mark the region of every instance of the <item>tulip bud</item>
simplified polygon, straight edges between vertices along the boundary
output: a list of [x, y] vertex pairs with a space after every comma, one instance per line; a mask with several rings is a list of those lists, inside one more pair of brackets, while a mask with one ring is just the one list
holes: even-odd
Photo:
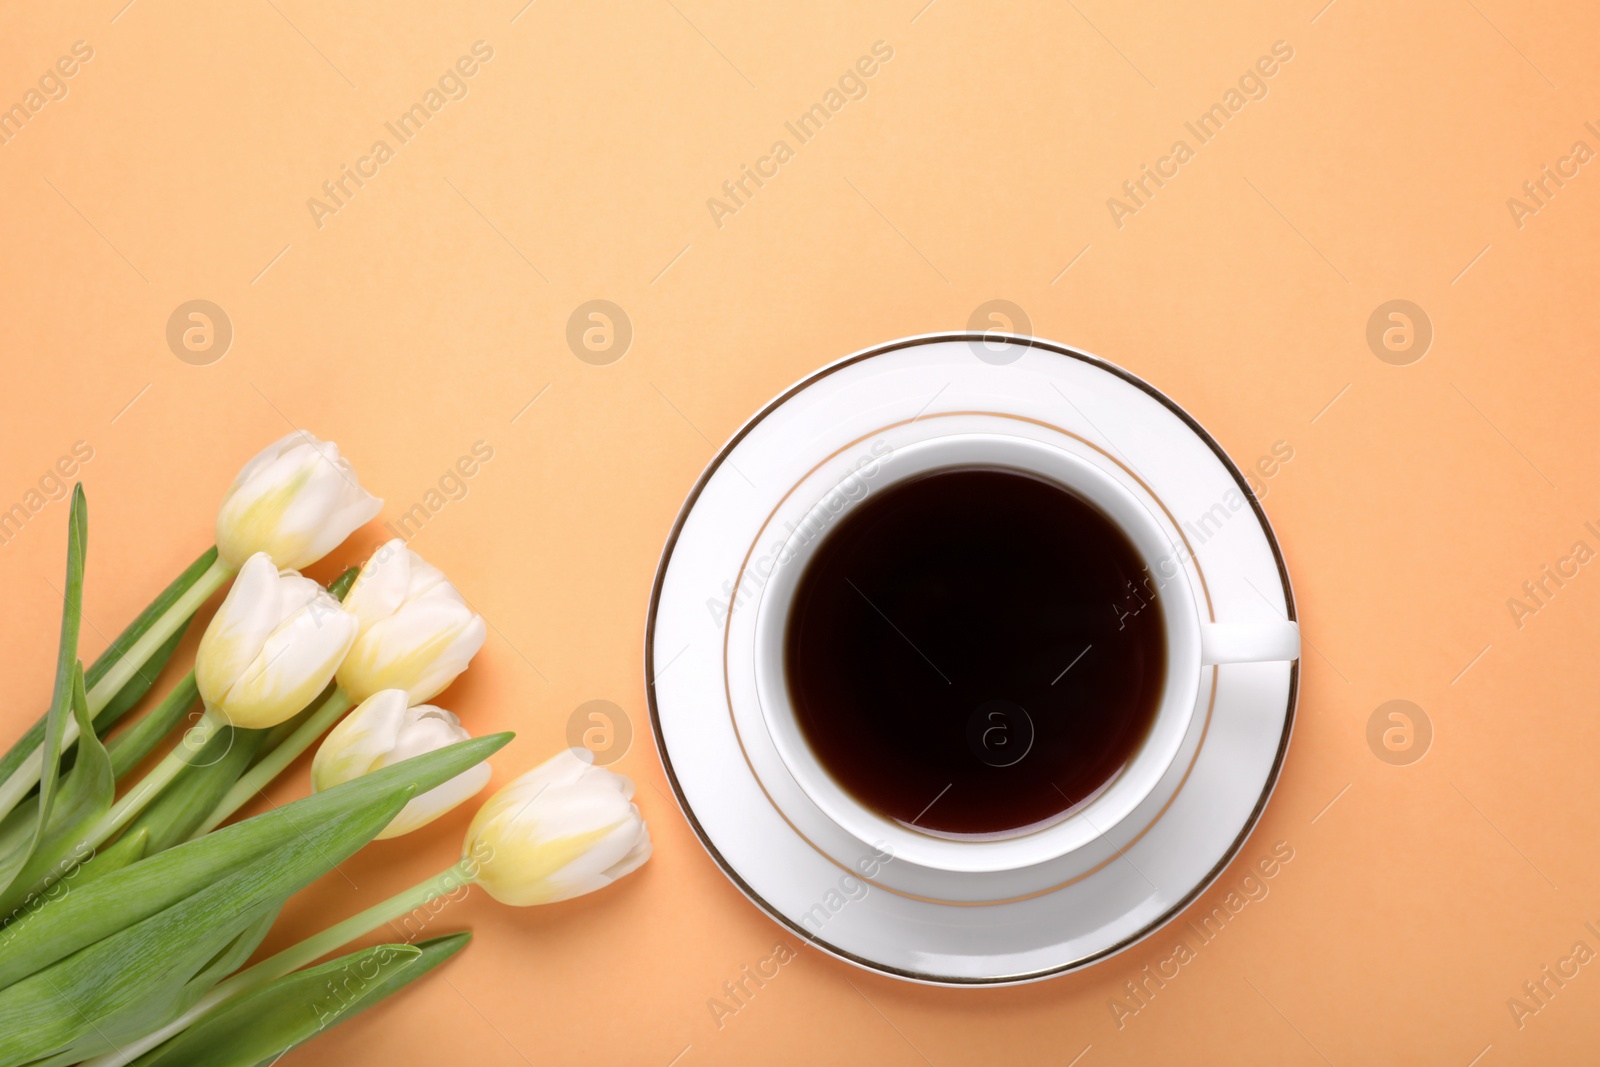
[[[453, 713], [430, 705], [408, 706], [407, 694], [401, 689], [382, 690], [360, 704], [329, 733], [314, 758], [311, 773], [312, 791], [321, 791], [404, 760], [471, 738]], [[488, 763], [480, 763], [411, 800], [376, 838], [383, 839], [397, 837], [426, 825], [482, 790], [492, 776]]]
[[356, 637], [356, 620], [317, 583], [292, 571], [280, 572], [266, 552], [258, 552], [247, 560], [202, 638], [196, 654], [195, 680], [206, 707], [234, 726], [259, 729], [274, 726], [301, 711], [325, 688]]
[[545, 762], [503, 788], [482, 806], [467, 832], [462, 864], [485, 890], [499, 902], [520, 906], [560, 901], [601, 889], [641, 866], [652, 854], [648, 830], [636, 805], [631, 802], [634, 786], [626, 777], [588, 763], [586, 750], [570, 749]]
[[279, 567], [298, 570], [325, 556], [357, 528], [377, 515], [383, 502], [363, 489], [352, 466], [339, 455], [338, 446], [298, 430], [269, 445], [243, 467], [224, 496], [216, 521], [216, 539], [221, 559], [235, 568], [257, 552], [266, 552]]
[[405, 689], [411, 703], [422, 703], [445, 689], [465, 668], [486, 640], [486, 625], [439, 570], [396, 539], [381, 546], [367, 562], [343, 603], [359, 622], [358, 638], [338, 673], [340, 686], [358, 701], [386, 689]]

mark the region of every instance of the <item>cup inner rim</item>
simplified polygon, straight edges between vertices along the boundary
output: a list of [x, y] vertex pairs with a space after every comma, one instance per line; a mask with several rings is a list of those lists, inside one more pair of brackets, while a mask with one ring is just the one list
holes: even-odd
[[[898, 858], [936, 868], [976, 872], [1012, 869], [1055, 859], [1099, 837], [1129, 815], [1150, 795], [1177, 755], [1194, 714], [1201, 675], [1198, 602], [1185, 567], [1157, 586], [1167, 643], [1165, 684], [1150, 729], [1126, 764], [1092, 796], [1037, 824], [991, 834], [953, 834], [910, 827], [873, 811], [835, 780], [799, 729], [787, 679], [785, 648], [793, 595], [812, 558], [844, 516], [876, 492], [916, 477], [961, 469], [1009, 469], [1051, 482], [1097, 508], [1129, 538], [1146, 570], [1154, 576], [1159, 559], [1180, 554], [1162, 524], [1123, 480], [1082, 454], [1051, 442], [990, 431], [941, 435], [897, 447], [882, 461], [890, 467], [882, 481], [845, 503], [819, 533], [806, 537], [762, 588], [756, 608], [753, 656], [759, 712], [781, 762], [804, 794], [830, 820], [869, 846], [888, 838]], [[853, 468], [793, 507], [801, 519], [783, 541], [788, 550], [806, 529], [805, 519], [859, 473]], [[1100, 808], [1100, 819], [1085, 818]]]

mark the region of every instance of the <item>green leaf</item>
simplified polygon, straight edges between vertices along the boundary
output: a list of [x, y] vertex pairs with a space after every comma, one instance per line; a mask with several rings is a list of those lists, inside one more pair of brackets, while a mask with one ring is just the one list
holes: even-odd
[[44, 880], [55, 881], [91, 856], [81, 843], [85, 831], [110, 809], [116, 791], [110, 760], [90, 721], [80, 663], [73, 675], [72, 709], [80, 731], [79, 757], [71, 771], [61, 781], [48, 815], [48, 823], [30, 858], [17, 873], [9, 889], [0, 893], [0, 915], [10, 914], [44, 889]]
[[[284, 902], [280, 901], [261, 910], [256, 921], [242, 932], [200, 972], [188, 984], [178, 999], [187, 1011], [223, 977], [243, 964], [263, 940], [280, 913]], [[93, 1050], [80, 1052], [75, 1050], [32, 1062], [28, 1067], [62, 1067], [80, 1062], [83, 1055], [93, 1055]]]
[[134, 674], [132, 678], [110, 700], [95, 719], [97, 731], [102, 735], [140, 703], [153, 686], [185, 635], [191, 620], [185, 620]]
[[[136, 642], [178, 598], [188, 591], [211, 566], [216, 558], [216, 548], [212, 547], [205, 552], [176, 579], [135, 619], [85, 672], [85, 687], [90, 690], [123, 656], [128, 648]], [[48, 715], [40, 718], [0, 760], [0, 781], [7, 781], [43, 743], [48, 719]], [[97, 720], [97, 727], [102, 733], [117, 717], [104, 710]], [[113, 699], [108, 708], [115, 707], [129, 687], [137, 686], [143, 679], [138, 674]], [[152, 680], [160, 672], [158, 668], [144, 670], [143, 674]], [[75, 506], [80, 491], [75, 490], [74, 498]]]
[[342, 602], [359, 575], [361, 567], [353, 566], [348, 568], [332, 581], [327, 587], [330, 594]]
[[153, 855], [188, 839], [249, 764], [266, 732], [222, 726], [210, 735], [175, 778], [128, 826], [115, 843], [102, 849], [84, 864], [77, 877], [86, 882], [134, 861], [125, 857], [125, 851], [136, 846], [122, 844], [139, 838], [135, 859]]
[[[126, 651], [156, 623], [178, 599], [182, 597], [210, 569], [219, 554], [213, 545], [205, 551], [162, 591], [119, 635], [86, 672], [86, 688], [93, 688], [122, 658]], [[143, 683], [146, 690], [159, 670], [143, 670], [149, 679]], [[130, 686], [137, 684], [139, 675], [136, 675]]]
[[[186, 620], [164, 646], [156, 651], [132, 681], [114, 696], [95, 722], [94, 731], [103, 738], [115, 723], [142, 700], [181, 640], [189, 624]], [[64, 771], [74, 765], [77, 757], [77, 746], [70, 746], [61, 754], [60, 765]], [[115, 774], [119, 777], [137, 760], [132, 760]]]
[[264, 740], [257, 750], [255, 763], [267, 756], [285, 740], [290, 737], [309, 719], [314, 716], [338, 686], [331, 682], [313, 701], [292, 717], [277, 725], [266, 730]]
[[199, 973], [187, 983], [184, 999], [186, 1008], [220, 981], [243, 965], [265, 938], [283, 908], [285, 900], [278, 900], [263, 910], [257, 919], [241, 933]]
[[53, 694], [43, 733], [39, 796], [33, 832], [0, 858], [0, 893], [13, 886], [48, 828], [59, 767], [59, 756], [67, 720], [71, 712], [74, 685], [82, 686], [82, 670], [77, 658], [78, 638], [82, 612], [82, 597], [87, 529], [86, 499], [80, 482], [74, 486], [68, 526], [68, 548], [63, 611]]
[[241, 729], [223, 726], [211, 735], [169, 786], [130, 824], [130, 828], [148, 828], [152, 834], [148, 853], [153, 854], [187, 840], [249, 765], [264, 737], [265, 731]]
[[[190, 984], [232, 942], [261, 921], [262, 912], [332, 869], [380, 832], [415, 792], [410, 786], [390, 790], [375, 800], [319, 824], [178, 902], [93, 943], [0, 991], [0, 1067], [9, 1067], [68, 1052], [84, 1057], [109, 1051], [178, 1015], [198, 995]], [[116, 880], [114, 875], [90, 885], [90, 890]], [[35, 916], [49, 915], [48, 907]]]
[[255, 1067], [361, 1013], [437, 967], [467, 945], [471, 934], [464, 932], [411, 945], [381, 944], [281, 978], [266, 987], [220, 1006], [134, 1063], [133, 1067]]
[[298, 841], [329, 820], [411, 788], [419, 795], [490, 756], [512, 738], [507, 732], [473, 739], [405, 760], [174, 847], [64, 893], [58, 899], [0, 929], [0, 987], [7, 986], [198, 891], [225, 874], [286, 843]]
[[0, 821], [0, 856], [4, 856], [24, 847], [37, 829], [38, 815], [38, 797], [36, 792], [15, 808]]
[[120, 780], [127, 772], [146, 758], [179, 721], [200, 703], [195, 673], [191, 670], [168, 694], [165, 698], [130, 727], [114, 736], [107, 744], [112, 760], [115, 776]]
[[[122, 869], [144, 858], [147, 850], [149, 831], [141, 828], [124, 832], [113, 844], [101, 850], [88, 862], [82, 865], [76, 872], [68, 871], [62, 879], [45, 891], [44, 898], [49, 899], [87, 884], [92, 881]], [[37, 906], [30, 904], [32, 910], [44, 905], [42, 899]], [[0, 933], [0, 939], [4, 938], [4, 933]]]

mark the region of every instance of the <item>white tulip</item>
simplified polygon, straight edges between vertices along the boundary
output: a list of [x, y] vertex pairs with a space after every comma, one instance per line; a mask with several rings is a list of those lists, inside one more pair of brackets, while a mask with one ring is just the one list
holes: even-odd
[[235, 568], [257, 552], [266, 552], [279, 567], [299, 570], [323, 557], [359, 527], [377, 515], [383, 502], [363, 489], [352, 466], [340, 456], [337, 445], [298, 430], [269, 445], [243, 467], [224, 496], [216, 521], [216, 540], [221, 558]]
[[482, 807], [468, 830], [461, 864], [492, 897], [503, 903], [520, 906], [565, 900], [605, 887], [641, 866], [652, 854], [648, 829], [636, 805], [631, 802], [634, 786], [628, 778], [589, 763], [587, 750], [570, 749], [533, 769], [493, 795]]
[[[398, 762], [471, 738], [453, 713], [430, 705], [409, 706], [405, 690], [391, 689], [374, 694], [359, 705], [330, 732], [318, 750], [311, 769], [312, 791], [321, 791]], [[426, 825], [481, 791], [488, 783], [492, 772], [487, 763], [479, 763], [444, 783], [410, 800], [377, 839], [398, 837]]]
[[460, 675], [486, 640], [486, 625], [439, 570], [396, 539], [379, 548], [362, 569], [343, 604], [359, 621], [358, 638], [338, 673], [340, 686], [353, 698], [360, 701], [384, 689], [405, 689], [411, 703], [421, 703], [438, 694]]
[[301, 711], [326, 687], [356, 637], [356, 620], [321, 585], [290, 570], [280, 572], [266, 552], [259, 552], [247, 560], [199, 643], [195, 667], [197, 686], [207, 708], [235, 727], [260, 728], [274, 726]]

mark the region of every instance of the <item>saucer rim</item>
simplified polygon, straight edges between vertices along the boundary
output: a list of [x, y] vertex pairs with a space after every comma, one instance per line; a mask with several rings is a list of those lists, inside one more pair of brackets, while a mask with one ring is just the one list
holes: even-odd
[[669, 564], [688, 516], [728, 456], [761, 422], [796, 395], [834, 373], [862, 361], [904, 349], [947, 342], [989, 343], [1000, 341], [1036, 349], [1078, 361], [1110, 373], [1150, 396], [1177, 416], [1219, 459], [1250, 505], [1271, 550], [1285, 599], [1286, 619], [1298, 622], [1294, 591], [1277, 534], [1245, 476], [1220, 444], [1187, 410], [1149, 382], [1121, 366], [1087, 352], [1037, 337], [998, 332], [947, 331], [913, 335], [865, 348], [827, 364], [789, 386], [752, 414], [710, 459], [681, 504], [661, 550], [653, 577], [643, 637], [646, 697], [655, 748], [678, 807], [708, 855], [735, 887], [764, 913], [808, 943], [863, 970], [921, 984], [949, 987], [1022, 985], [1077, 971], [1124, 951], [1163, 928], [1208, 889], [1229, 866], [1251, 836], [1280, 780], [1298, 710], [1300, 660], [1290, 663], [1284, 724], [1270, 772], [1252, 811], [1219, 861], [1168, 909], [1117, 943], [1060, 965], [1019, 974], [974, 977], [917, 972], [871, 960], [834, 945], [805, 930], [759, 894], [719, 851], [687, 801], [665, 744], [656, 691], [654, 645], [659, 605]]

